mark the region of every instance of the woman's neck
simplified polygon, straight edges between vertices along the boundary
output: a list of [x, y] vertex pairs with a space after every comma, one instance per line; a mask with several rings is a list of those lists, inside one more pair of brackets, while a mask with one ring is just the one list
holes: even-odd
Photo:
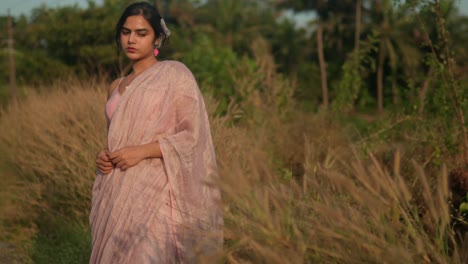
[[154, 57], [149, 57], [146, 59], [140, 60], [133, 63], [132, 67], [132, 71], [135, 77], [141, 73], [145, 70], [152, 66], [154, 64], [158, 62], [156, 58]]

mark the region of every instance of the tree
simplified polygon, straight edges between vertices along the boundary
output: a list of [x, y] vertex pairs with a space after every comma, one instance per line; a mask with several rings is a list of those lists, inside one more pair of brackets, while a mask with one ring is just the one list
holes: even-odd
[[322, 104], [325, 109], [327, 109], [329, 104], [328, 93], [327, 77], [326, 64], [324, 55], [323, 44], [323, 27], [322, 22], [319, 21], [317, 27], [316, 33], [317, 39], [317, 51], [319, 59], [320, 71], [321, 80], [322, 96]]
[[[391, 0], [379, 0], [374, 2], [373, 10], [375, 10], [373, 18], [377, 25], [377, 29], [379, 33], [379, 48], [377, 62], [377, 76], [376, 80], [377, 92], [377, 109], [380, 114], [383, 110], [384, 106], [384, 100], [385, 76], [391, 76], [391, 91], [394, 104], [398, 104], [399, 100], [397, 85], [397, 76], [400, 68], [408, 69], [412, 69], [411, 72], [416, 72], [416, 68], [420, 67], [420, 63], [422, 56], [421, 52], [415, 46], [410, 35], [411, 29], [414, 29], [414, 20], [408, 18], [407, 8], [403, 5], [398, 9], [393, 8]], [[384, 69], [388, 65], [389, 70]]]
[[[114, 76], [119, 74], [117, 49], [114, 41], [115, 31], [115, 24], [120, 14], [129, 1], [118, 1], [106, 0], [101, 7], [89, 1], [89, 7], [85, 9], [76, 6], [68, 6], [53, 8], [42, 6], [33, 10], [29, 18], [24, 17], [19, 19], [19, 25], [24, 33], [18, 35], [17, 41], [20, 51], [25, 57], [38, 56], [38, 61], [44, 62], [44, 58], [58, 62], [78, 75], [93, 75], [97, 73], [101, 76]], [[56, 64], [58, 68], [47, 68], [48, 74], [39, 74], [45, 76], [55, 76], [48, 73], [61, 72], [62, 66], [56, 63], [45, 63], [49, 65]]]
[[[314, 40], [316, 47], [317, 58], [320, 68], [322, 99], [322, 105], [327, 108], [329, 104], [329, 80], [338, 80], [329, 76], [335, 76], [340, 74], [341, 69], [340, 65], [344, 64], [344, 59], [349, 50], [353, 48], [352, 38], [356, 39], [356, 34], [349, 33], [354, 31], [355, 23], [361, 20], [356, 18], [355, 10], [360, 10], [361, 3], [356, 3], [350, 0], [315, 0], [311, 1], [305, 0], [291, 0], [289, 1], [279, 1], [279, 6], [285, 8], [289, 8], [295, 11], [302, 11], [307, 10], [317, 14], [317, 18], [314, 24], [315, 28]], [[360, 31], [360, 24], [358, 24], [356, 29]]]

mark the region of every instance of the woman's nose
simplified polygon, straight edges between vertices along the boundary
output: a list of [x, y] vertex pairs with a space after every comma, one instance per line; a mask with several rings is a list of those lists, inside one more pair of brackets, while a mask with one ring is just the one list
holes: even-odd
[[132, 31], [129, 35], [128, 33], [128, 37], [127, 41], [129, 44], [134, 43], [134, 36]]

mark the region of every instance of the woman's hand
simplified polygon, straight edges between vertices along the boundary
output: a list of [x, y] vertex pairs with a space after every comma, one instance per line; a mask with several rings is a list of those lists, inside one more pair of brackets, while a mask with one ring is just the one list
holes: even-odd
[[103, 174], [107, 174], [111, 172], [113, 170], [114, 166], [108, 157], [109, 153], [107, 150], [102, 150], [97, 154], [96, 159], [96, 165], [98, 170]]
[[125, 170], [136, 165], [141, 161], [146, 158], [146, 154], [144, 150], [141, 146], [133, 146], [129, 147], [125, 147], [109, 154], [109, 158], [112, 163], [113, 164], [118, 168]]

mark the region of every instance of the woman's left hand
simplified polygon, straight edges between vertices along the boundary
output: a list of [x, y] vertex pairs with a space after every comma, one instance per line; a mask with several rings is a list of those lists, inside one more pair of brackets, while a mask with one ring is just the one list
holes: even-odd
[[137, 146], [132, 146], [130, 147], [125, 147], [109, 154], [109, 158], [114, 165], [122, 170], [125, 170], [136, 165], [146, 157], [142, 148]]

